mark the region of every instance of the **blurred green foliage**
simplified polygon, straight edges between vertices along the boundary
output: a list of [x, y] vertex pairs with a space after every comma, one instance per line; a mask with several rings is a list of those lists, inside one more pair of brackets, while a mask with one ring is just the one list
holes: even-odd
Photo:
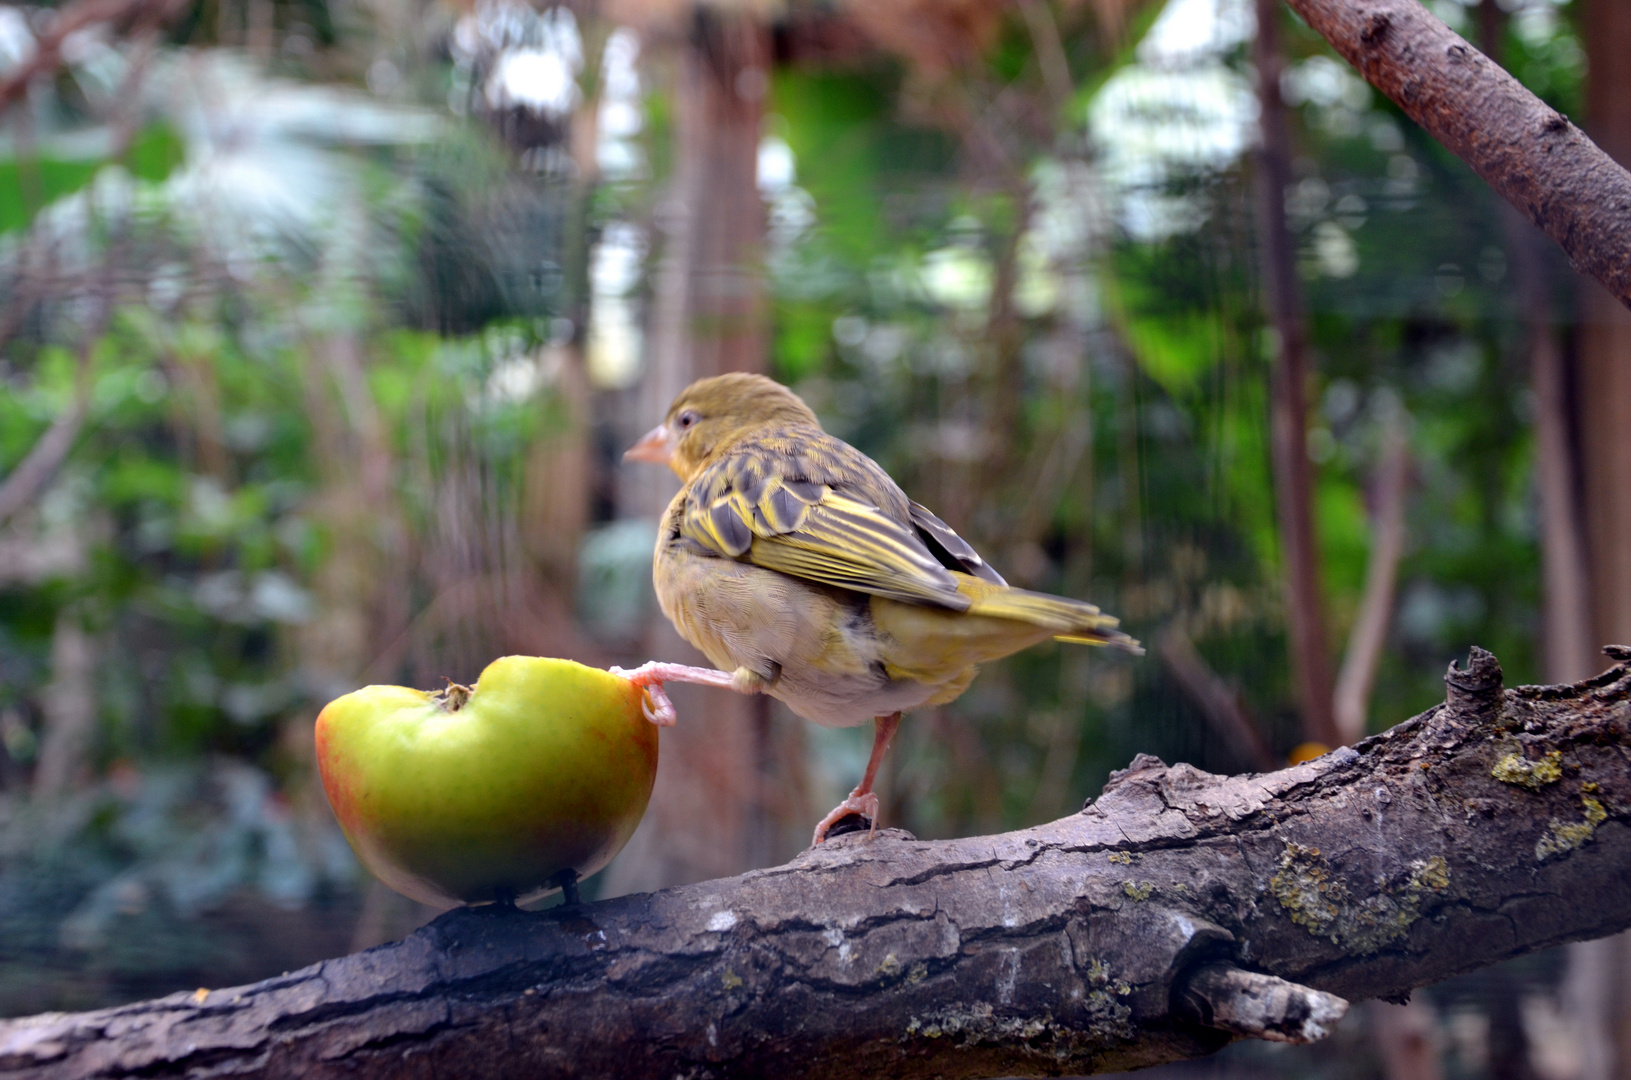
[[[14, 154], [0, 161], [0, 236], [27, 225], [39, 210], [62, 197], [80, 190], [108, 163], [99, 146], [86, 147], [92, 152], [75, 155], [67, 152], [74, 147], [63, 144], [61, 153], [39, 152]], [[118, 162], [136, 178], [154, 182], [163, 181], [182, 161], [186, 144], [168, 123], [158, 122], [145, 127], [133, 137]], [[106, 142], [101, 139], [79, 140], [80, 144]]]

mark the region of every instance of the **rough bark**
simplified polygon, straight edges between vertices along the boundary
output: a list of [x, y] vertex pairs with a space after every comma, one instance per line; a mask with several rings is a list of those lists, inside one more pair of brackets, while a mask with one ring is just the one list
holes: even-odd
[[1602, 282], [1623, 305], [1631, 302], [1631, 176], [1568, 119], [1549, 106], [1413, 0], [1287, 0], [1288, 4], [1370, 82], [1475, 171], [1565, 250], [1576, 269]]
[[1079, 814], [1035, 828], [994, 836], [922, 843], [899, 831], [840, 837], [780, 867], [674, 889], [533, 914], [497, 907], [454, 910], [405, 940], [250, 986], [192, 993], [88, 1014], [48, 1015], [0, 1023], [0, 1076], [60, 1080], [104, 1076], [416, 1077], [764, 1076], [797, 1077], [1051, 1075], [1111, 1071], [1212, 1052], [1240, 1032], [1303, 1040], [1327, 1031], [1349, 999], [1390, 996], [1535, 949], [1631, 925], [1624, 885], [1631, 856], [1631, 649], [1622, 647], [1610, 672], [1576, 686], [1502, 689], [1495, 659], [1478, 649], [1467, 670], [1450, 669], [1448, 701], [1384, 734], [1277, 773], [1226, 778], [1140, 756]]

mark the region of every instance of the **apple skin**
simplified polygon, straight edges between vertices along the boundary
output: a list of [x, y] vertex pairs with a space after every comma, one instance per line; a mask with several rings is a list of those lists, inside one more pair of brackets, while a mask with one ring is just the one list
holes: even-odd
[[343, 832], [362, 863], [385, 884], [408, 897], [439, 908], [504, 899], [532, 900], [558, 888], [557, 875], [570, 868], [583, 878], [605, 866], [633, 834], [649, 802], [658, 763], [658, 729], [641, 715], [642, 691], [631, 682], [602, 670], [559, 659], [511, 656], [492, 661], [459, 707], [460, 686], [436, 693], [395, 686], [368, 686], [326, 705], [316, 721], [316, 750], [323, 785]]

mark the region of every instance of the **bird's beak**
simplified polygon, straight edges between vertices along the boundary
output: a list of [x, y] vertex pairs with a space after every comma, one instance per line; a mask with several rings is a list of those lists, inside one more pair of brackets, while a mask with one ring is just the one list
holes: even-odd
[[659, 424], [628, 449], [623, 456], [623, 460], [658, 464], [667, 464], [674, 450], [672, 435], [666, 424]]

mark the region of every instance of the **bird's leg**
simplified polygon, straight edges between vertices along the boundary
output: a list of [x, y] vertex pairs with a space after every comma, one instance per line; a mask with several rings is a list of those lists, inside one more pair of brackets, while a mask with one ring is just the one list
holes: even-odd
[[743, 694], [769, 693], [772, 687], [779, 681], [782, 665], [765, 659], [764, 663], [770, 671], [768, 675], [745, 666], [739, 666], [731, 676], [733, 689]]
[[664, 682], [676, 681], [733, 689], [733, 674], [713, 669], [655, 661], [651, 661], [635, 669], [609, 668], [610, 673], [626, 679], [643, 688], [642, 712], [649, 721], [659, 726], [671, 726], [676, 722], [677, 714], [664, 689]]
[[879, 798], [873, 789], [881, 762], [900, 723], [901, 712], [875, 718], [875, 739], [870, 758], [861, 782], [848, 797], [818, 822], [813, 835], [812, 846], [818, 845], [825, 840], [828, 830], [838, 821], [852, 813], [859, 813], [867, 817], [871, 824], [869, 836], [875, 835], [879, 810]]

